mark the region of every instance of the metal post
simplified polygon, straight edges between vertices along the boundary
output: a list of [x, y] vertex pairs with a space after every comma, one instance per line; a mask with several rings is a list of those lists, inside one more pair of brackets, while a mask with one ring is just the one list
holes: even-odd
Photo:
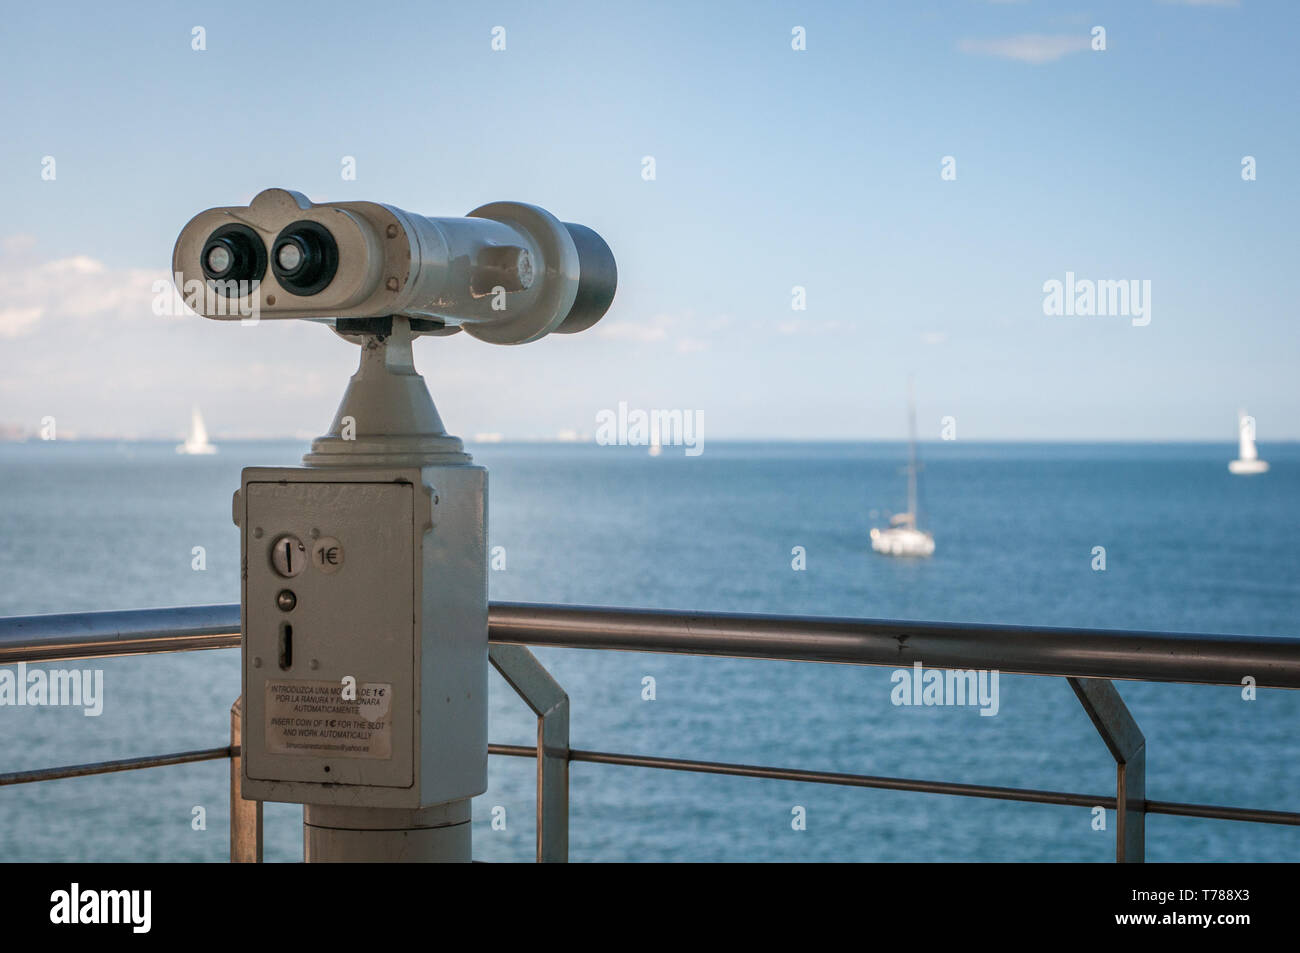
[[1117, 690], [1109, 680], [1089, 678], [1083, 679], [1070, 677], [1068, 681], [1116, 761], [1117, 794], [1116, 861], [1120, 863], [1140, 863], [1145, 861], [1145, 738]]
[[543, 863], [562, 863], [568, 861], [569, 804], [568, 800], [569, 730], [569, 702], [567, 694], [528, 649], [519, 645], [490, 645], [489, 660], [537, 716], [537, 861]]
[[[438, 504], [438, 491], [445, 497], [436, 517], [426, 514], [426, 535], [436, 521], [439, 533], [425, 539], [415, 553], [422, 574], [415, 584], [413, 608], [418, 614], [416, 670], [408, 677], [426, 706], [421, 712], [419, 695], [405, 703], [420, 716], [414, 787], [421, 806], [384, 806], [385, 792], [368, 783], [352, 797], [311, 801], [317, 791], [295, 792], [292, 800], [302, 799], [305, 862], [471, 862], [472, 854], [471, 796], [486, 789], [487, 580], [485, 475], [480, 467], [473, 467], [460, 439], [447, 434], [422, 377], [415, 370], [412, 346], [416, 334], [407, 318], [395, 315], [376, 327], [337, 331], [361, 344], [360, 367], [350, 382], [329, 433], [315, 440], [303, 460], [305, 471], [370, 472], [387, 481], [395, 468], [404, 473], [416, 467], [421, 491]], [[446, 680], [447, 702], [454, 686], [457, 705], [429, 716], [430, 700]], [[454, 637], [433, 635], [437, 624], [455, 628]], [[438, 565], [448, 546], [453, 547], [451, 565]], [[360, 428], [356, 434], [346, 433], [347, 420]]]
[[235, 863], [261, 863], [263, 859], [263, 805], [261, 801], [243, 799], [241, 795], [242, 779], [242, 695], [231, 707], [230, 760], [230, 862]]
[[469, 861], [471, 854], [471, 801], [466, 799], [422, 809], [391, 809], [304, 805], [304, 860], [309, 863], [332, 862], [441, 863]]

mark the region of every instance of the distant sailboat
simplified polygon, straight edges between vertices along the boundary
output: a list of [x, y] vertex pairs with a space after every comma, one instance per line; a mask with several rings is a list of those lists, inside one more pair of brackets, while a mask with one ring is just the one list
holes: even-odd
[[661, 456], [662, 450], [659, 435], [657, 430], [652, 434], [650, 444], [648, 448], [648, 454], [653, 457]]
[[1239, 411], [1239, 458], [1229, 462], [1228, 467], [1231, 473], [1239, 475], [1246, 475], [1264, 473], [1269, 469], [1269, 463], [1259, 459], [1255, 441], [1255, 419], [1248, 416], [1244, 411]]
[[213, 454], [217, 452], [216, 446], [210, 443], [204, 423], [199, 409], [196, 405], [192, 410], [190, 429], [185, 442], [176, 447], [176, 452], [189, 455], [202, 455]]
[[932, 533], [918, 529], [918, 501], [917, 484], [918, 466], [916, 440], [915, 406], [909, 381], [909, 461], [907, 470], [908, 476], [908, 512], [893, 515], [887, 528], [871, 528], [870, 537], [873, 550], [882, 554], [894, 556], [931, 556], [936, 548]]

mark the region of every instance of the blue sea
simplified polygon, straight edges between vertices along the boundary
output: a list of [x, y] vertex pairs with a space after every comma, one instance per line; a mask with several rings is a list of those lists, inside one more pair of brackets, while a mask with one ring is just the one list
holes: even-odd
[[[470, 448], [490, 472], [490, 545], [504, 547], [506, 568], [491, 574], [492, 598], [514, 601], [1300, 636], [1300, 444], [1264, 445], [1272, 472], [1248, 479], [1227, 473], [1235, 444], [923, 444], [922, 517], [938, 545], [930, 560], [889, 559], [870, 552], [868, 529], [904, 504], [904, 444], [712, 443], [700, 455], [571, 444], [493, 444]], [[995, 718], [970, 707], [904, 707], [891, 704], [891, 669], [566, 650], [536, 650], [572, 698], [572, 744], [588, 749], [1113, 795], [1113, 762], [1064, 679], [1003, 675]], [[227, 443], [212, 457], [178, 457], [169, 443], [0, 443], [0, 615], [238, 602], [238, 533], [229, 516], [241, 466], [297, 464], [305, 444]], [[571, 767], [571, 858], [582, 861], [1107, 861], [1113, 858], [1114, 830], [1096, 831], [1090, 809], [734, 778], [577, 763]], [[0, 788], [0, 859], [223, 861], [228, 855], [228, 764], [222, 761]], [[78, 709], [0, 707], [0, 772], [223, 746], [240, 680], [236, 650], [72, 663], [104, 670], [104, 712], [89, 718]], [[1151, 798], [1300, 811], [1300, 692], [1265, 689], [1248, 702], [1237, 688], [1122, 682], [1117, 686], [1146, 734]], [[1147, 821], [1148, 860], [1300, 861], [1300, 828], [1150, 815]], [[489, 791], [474, 802], [475, 856], [489, 862], [533, 859], [535, 766], [530, 759], [492, 758]], [[498, 743], [533, 744], [536, 726], [521, 701], [492, 673], [490, 737]], [[266, 806], [266, 859], [302, 860], [301, 808]], [[806, 570], [792, 569], [794, 547], [806, 552]], [[655, 700], [642, 698], [644, 677], [655, 678]], [[194, 547], [205, 548], [205, 569], [194, 569]], [[1097, 546], [1105, 549], [1105, 571], [1094, 570]], [[505, 829], [493, 829], [496, 807], [504, 808]], [[801, 807], [807, 829], [791, 824]]]

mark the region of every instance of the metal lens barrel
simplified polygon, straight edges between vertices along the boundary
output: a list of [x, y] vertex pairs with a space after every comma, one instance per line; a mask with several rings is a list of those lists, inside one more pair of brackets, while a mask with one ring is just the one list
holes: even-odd
[[583, 225], [565, 222], [564, 226], [574, 241], [579, 257], [579, 282], [573, 305], [565, 318], [556, 329], [556, 333], [574, 333], [588, 329], [600, 320], [611, 305], [617, 288], [617, 266], [611, 249], [598, 233]]
[[228, 297], [241, 297], [253, 282], [261, 280], [265, 275], [267, 260], [265, 244], [255, 230], [243, 224], [230, 224], [218, 228], [209, 235], [200, 253], [200, 264], [203, 274], [217, 291]]
[[301, 220], [291, 224], [281, 231], [273, 244], [271, 266], [276, 278], [284, 289], [292, 294], [306, 296], [315, 295], [329, 285], [338, 270], [339, 252], [337, 241], [327, 228], [315, 221]]

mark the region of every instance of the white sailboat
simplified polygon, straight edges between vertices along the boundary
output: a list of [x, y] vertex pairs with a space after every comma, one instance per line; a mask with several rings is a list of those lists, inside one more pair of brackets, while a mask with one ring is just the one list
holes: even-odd
[[189, 455], [205, 455], [217, 453], [217, 447], [210, 443], [202, 417], [198, 407], [194, 406], [192, 410], [190, 429], [185, 442], [176, 447], [176, 452]]
[[1231, 474], [1246, 475], [1264, 473], [1269, 469], [1269, 464], [1259, 458], [1255, 442], [1255, 419], [1247, 415], [1244, 410], [1239, 412], [1238, 428], [1239, 432], [1239, 458], [1229, 462], [1228, 467]]
[[915, 407], [909, 382], [909, 461], [907, 469], [908, 477], [908, 512], [892, 515], [889, 527], [870, 529], [871, 548], [878, 553], [894, 556], [931, 556], [936, 548], [932, 533], [917, 528], [918, 503], [917, 484], [918, 466], [916, 442]]

